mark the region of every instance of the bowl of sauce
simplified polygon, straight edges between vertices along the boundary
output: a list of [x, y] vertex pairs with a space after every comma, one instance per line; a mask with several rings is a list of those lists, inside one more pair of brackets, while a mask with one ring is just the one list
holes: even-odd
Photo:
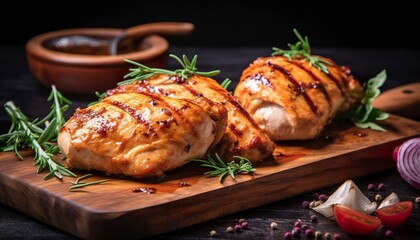
[[[97, 91], [101, 93], [116, 86], [118, 82], [124, 80], [124, 76], [132, 66], [124, 61], [126, 59], [141, 63], [147, 66], [160, 68], [164, 67], [167, 59], [169, 44], [165, 38], [156, 34], [167, 35], [182, 35], [189, 34], [193, 29], [193, 25], [189, 23], [162, 22], [145, 24], [126, 29], [102, 28], [91, 28], [69, 29], [50, 32], [36, 36], [29, 40], [26, 45], [27, 61], [32, 74], [45, 86], [55, 85], [57, 89], [66, 93], [89, 95]], [[112, 51], [112, 46], [118, 46], [117, 50]]]

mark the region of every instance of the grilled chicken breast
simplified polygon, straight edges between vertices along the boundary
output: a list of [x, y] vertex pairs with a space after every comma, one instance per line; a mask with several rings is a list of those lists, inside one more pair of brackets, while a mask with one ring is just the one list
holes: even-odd
[[70, 167], [82, 169], [94, 169], [113, 174], [121, 174], [138, 178], [161, 175], [166, 171], [173, 169], [187, 163], [189, 159], [203, 157], [210, 146], [217, 144], [220, 140], [226, 127], [227, 111], [221, 104], [214, 103], [206, 109], [189, 100], [171, 98], [147, 92], [132, 92], [127, 93], [116, 93], [106, 98], [94, 105], [84, 109], [78, 109], [62, 128], [58, 138], [58, 143], [62, 151], [67, 157], [67, 162]]
[[187, 99], [199, 105], [205, 109], [210, 109], [215, 102], [223, 104], [228, 110], [227, 128], [223, 135], [221, 142], [210, 151], [216, 152], [226, 161], [231, 161], [234, 155], [239, 155], [247, 158], [253, 162], [260, 161], [271, 155], [274, 150], [275, 145], [264, 132], [258, 126], [244, 109], [238, 103], [229, 92], [222, 87], [214, 80], [210, 78], [199, 76], [192, 76], [186, 80], [172, 76], [164, 75], [157, 75], [144, 81], [140, 81], [130, 85], [123, 85], [108, 91], [106, 95], [111, 96], [114, 94], [129, 92], [152, 93], [174, 98]]
[[311, 139], [317, 136], [338, 112], [346, 110], [362, 99], [363, 90], [359, 82], [353, 78], [348, 68], [339, 66], [329, 59], [320, 58], [330, 63], [327, 74], [310, 65], [308, 61], [301, 59], [289, 59], [282, 56], [275, 56], [271, 57], [258, 58], [244, 70], [234, 93], [241, 105], [248, 111], [255, 121], [269, 136], [273, 140], [298, 140]]

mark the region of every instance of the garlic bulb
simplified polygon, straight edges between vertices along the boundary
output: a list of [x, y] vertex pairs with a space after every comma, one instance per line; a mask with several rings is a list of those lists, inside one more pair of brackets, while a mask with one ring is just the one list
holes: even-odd
[[364, 213], [369, 214], [376, 210], [377, 206], [376, 202], [371, 202], [361, 191], [355, 184], [352, 180], [347, 180], [329, 197], [327, 201], [322, 204], [312, 209], [316, 211], [329, 218], [334, 218], [334, 213], [333, 209], [336, 204], [344, 205], [353, 209]]

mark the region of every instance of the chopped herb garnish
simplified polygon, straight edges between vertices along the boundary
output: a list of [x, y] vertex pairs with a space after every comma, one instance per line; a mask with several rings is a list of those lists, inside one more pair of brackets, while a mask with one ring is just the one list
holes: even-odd
[[124, 85], [129, 84], [149, 78], [158, 74], [176, 75], [183, 79], [188, 79], [192, 75], [198, 75], [206, 77], [211, 77], [221, 72], [217, 70], [206, 72], [202, 72], [198, 71], [196, 66], [197, 62], [197, 55], [195, 55], [191, 61], [187, 58], [186, 54], [182, 56], [182, 60], [178, 57], [172, 54], [168, 55], [177, 61], [181, 65], [182, 69], [177, 69], [173, 71], [164, 69], [156, 68], [151, 68], [139, 63], [126, 59], [125, 61], [134, 65], [138, 68], [131, 68], [129, 73], [124, 76], [125, 80], [117, 84], [120, 85]]
[[389, 114], [378, 109], [373, 107], [372, 104], [375, 98], [379, 96], [380, 92], [379, 88], [383, 85], [387, 77], [386, 71], [382, 70], [381, 72], [374, 77], [368, 80], [364, 85], [364, 96], [361, 101], [361, 104], [356, 108], [352, 109], [337, 116], [340, 119], [349, 119], [356, 126], [364, 129], [369, 128], [373, 130], [380, 131], [387, 131], [382, 127], [375, 123], [374, 121], [384, 120], [388, 118]]
[[311, 66], [315, 66], [317, 68], [321, 71], [327, 74], [329, 73], [328, 69], [326, 65], [331, 65], [331, 63], [320, 58], [315, 56], [311, 56], [311, 49], [307, 35], [303, 38], [297, 30], [293, 29], [294, 32], [299, 41], [294, 44], [288, 44], [289, 50], [284, 50], [279, 48], [273, 47], [272, 49], [273, 51], [272, 56], [279, 55], [283, 56], [291, 60], [294, 58], [300, 58], [304, 59], [309, 62]]
[[222, 183], [224, 179], [228, 174], [234, 179], [236, 174], [243, 173], [253, 173], [256, 169], [252, 167], [252, 164], [247, 158], [239, 156], [233, 156], [241, 161], [237, 162], [233, 161], [226, 163], [221, 159], [216, 152], [214, 160], [209, 154], [205, 159], [194, 159], [190, 160], [201, 163], [201, 166], [206, 167], [213, 168], [214, 170], [203, 173], [209, 177], [219, 176], [219, 181]]

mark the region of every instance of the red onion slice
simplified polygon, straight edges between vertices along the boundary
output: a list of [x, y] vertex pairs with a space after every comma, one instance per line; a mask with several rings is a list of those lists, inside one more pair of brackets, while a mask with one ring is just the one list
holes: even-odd
[[399, 148], [397, 156], [397, 168], [401, 177], [407, 182], [415, 188], [420, 189], [420, 138], [414, 138], [404, 142]]

